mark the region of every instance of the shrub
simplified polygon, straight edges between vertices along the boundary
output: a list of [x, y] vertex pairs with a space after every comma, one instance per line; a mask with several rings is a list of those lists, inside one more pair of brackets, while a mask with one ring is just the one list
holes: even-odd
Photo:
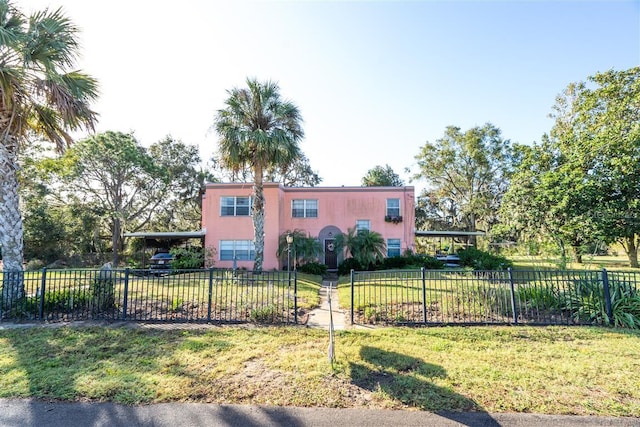
[[214, 265], [215, 249], [209, 247], [205, 248], [195, 247], [173, 247], [170, 251], [174, 258], [171, 263], [171, 268], [179, 270], [186, 269], [198, 269], [206, 267], [210, 267]]
[[412, 269], [418, 269], [422, 268], [429, 269], [442, 269], [446, 265], [441, 261], [427, 255], [419, 254], [406, 253], [400, 256], [386, 258], [367, 268], [363, 266], [354, 258], [347, 258], [338, 266], [338, 275], [348, 275], [351, 269], [358, 271], [383, 270]]
[[[84, 291], [69, 289], [67, 290], [60, 290], [45, 292], [42, 303], [43, 308], [45, 312], [50, 312], [55, 311], [64, 313], [88, 306], [89, 302], [89, 297]], [[40, 298], [42, 297], [28, 297], [26, 303], [26, 310], [30, 312], [35, 312], [41, 303]]]
[[460, 259], [460, 266], [469, 267], [473, 268], [475, 270], [503, 270], [513, 265], [511, 261], [502, 256], [492, 254], [478, 249], [474, 247], [470, 247], [456, 252]]
[[402, 256], [394, 256], [396, 257], [391, 257], [383, 259], [376, 267], [378, 269], [388, 270], [397, 269], [401, 269], [407, 267], [410, 263], [408, 257]]
[[443, 262], [427, 255], [419, 254], [406, 253], [403, 255], [384, 259], [382, 262], [376, 265], [376, 269], [383, 270], [387, 270], [409, 268], [414, 269], [418, 268], [433, 269], [442, 269], [445, 265]]
[[421, 254], [411, 255], [410, 262], [410, 266], [416, 266], [421, 268], [430, 269], [441, 269], [445, 267], [445, 263], [433, 257], [427, 255]]
[[361, 271], [365, 270], [356, 259], [352, 258], [347, 258], [341, 262], [338, 267], [338, 275], [349, 275], [351, 270]]
[[172, 248], [170, 251], [174, 258], [170, 265], [174, 269], [195, 269], [204, 267], [205, 256], [201, 248], [189, 247], [190, 248], [180, 247]]
[[519, 300], [524, 302], [528, 307], [540, 309], [546, 309], [555, 310], [563, 308], [564, 302], [557, 289], [556, 289], [542, 285], [543, 286], [530, 286], [521, 288], [518, 292], [518, 296]]
[[25, 268], [26, 271], [31, 271], [40, 270], [46, 266], [45, 262], [39, 259], [32, 259], [26, 263]]
[[251, 321], [258, 323], [270, 323], [275, 321], [276, 313], [276, 306], [272, 305], [265, 306], [253, 309], [250, 312], [250, 316]]
[[612, 281], [609, 286], [613, 319], [609, 318], [606, 308], [602, 281], [581, 279], [575, 282], [565, 301], [565, 309], [570, 310], [575, 320], [601, 324], [611, 323], [615, 326], [636, 329], [640, 328], [640, 295], [636, 289], [621, 282]]
[[297, 266], [297, 270], [304, 273], [315, 275], [322, 275], [326, 274], [327, 270], [327, 266], [316, 262], [311, 262]]

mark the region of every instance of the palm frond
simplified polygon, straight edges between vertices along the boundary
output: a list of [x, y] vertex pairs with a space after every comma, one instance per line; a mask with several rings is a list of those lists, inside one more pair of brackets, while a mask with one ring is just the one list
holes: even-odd
[[35, 104], [31, 104], [31, 110], [32, 114], [29, 115], [29, 128], [38, 134], [43, 135], [48, 139], [55, 144], [57, 150], [62, 151], [74, 141], [61, 125], [62, 121], [59, 112], [54, 109], [44, 105]]
[[25, 50], [25, 56], [27, 61], [37, 64], [47, 70], [57, 69], [59, 67], [70, 67], [76, 62], [79, 45], [77, 39], [78, 28], [58, 9], [52, 12], [47, 9], [35, 13], [30, 17]]
[[74, 130], [84, 127], [93, 131], [93, 126], [96, 119], [96, 113], [90, 109], [87, 101], [94, 99], [97, 95], [97, 83], [94, 79], [82, 73], [74, 72], [65, 74], [57, 74], [51, 73], [47, 74], [46, 79], [37, 79], [35, 83], [37, 95], [46, 100], [47, 105], [56, 109], [59, 113], [59, 117], [67, 128]]
[[25, 23], [25, 19], [21, 13], [6, 0], [2, 0], [0, 3], [0, 46], [6, 47], [7, 46], [15, 46], [23, 38], [24, 32], [23, 28]]

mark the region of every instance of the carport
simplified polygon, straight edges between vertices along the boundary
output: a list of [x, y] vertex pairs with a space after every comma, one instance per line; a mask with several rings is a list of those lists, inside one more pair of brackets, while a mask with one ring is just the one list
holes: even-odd
[[204, 248], [204, 241], [206, 230], [199, 230], [201, 231], [185, 232], [143, 232], [125, 233], [124, 238], [137, 238], [144, 239], [142, 262], [143, 267], [147, 265], [146, 252], [147, 248], [161, 248], [168, 249], [182, 244], [186, 244], [191, 240], [199, 240], [201, 247]]

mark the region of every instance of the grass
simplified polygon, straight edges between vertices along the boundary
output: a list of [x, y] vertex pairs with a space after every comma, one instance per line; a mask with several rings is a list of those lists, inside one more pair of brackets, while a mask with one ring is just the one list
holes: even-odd
[[333, 407], [365, 407], [427, 410], [511, 412], [621, 416], [640, 417], [640, 333], [601, 328], [458, 327], [411, 329], [396, 328], [338, 331], [336, 338], [336, 362], [331, 366], [327, 359], [327, 331], [290, 327], [211, 327], [172, 329], [144, 327], [35, 327], [26, 329], [0, 330], [0, 398], [29, 397], [70, 401], [97, 400], [130, 404], [178, 401]]
[[[570, 260], [566, 262], [565, 268], [571, 270], [598, 270], [604, 268], [609, 270], [624, 271], [638, 271], [630, 267], [628, 257], [624, 255], [608, 255], [604, 256], [594, 255], [584, 255], [582, 264]], [[514, 269], [527, 270], [558, 270], [562, 264], [560, 257], [513, 255], [507, 257], [514, 262]]]

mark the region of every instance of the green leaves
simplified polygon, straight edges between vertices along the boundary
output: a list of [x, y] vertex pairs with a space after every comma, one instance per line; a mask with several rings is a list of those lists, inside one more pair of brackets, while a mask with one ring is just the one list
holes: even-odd
[[[298, 144], [304, 134], [301, 126], [302, 120], [299, 110], [294, 104], [281, 99], [278, 84], [269, 81], [263, 82], [247, 78], [247, 88], [235, 88], [229, 91], [225, 109], [218, 111], [214, 126], [220, 136], [219, 145], [220, 158], [225, 166], [234, 170], [242, 169], [246, 167], [266, 169], [275, 167], [285, 168], [292, 164], [301, 154]], [[256, 182], [263, 177], [255, 177]]]
[[579, 259], [581, 245], [600, 240], [607, 242], [623, 241], [632, 265], [637, 266], [637, 251], [640, 222], [636, 213], [640, 202], [640, 99], [640, 66], [624, 71], [609, 71], [589, 77], [587, 83], [571, 83], [556, 100], [552, 116], [556, 120], [549, 136], [544, 135], [542, 143], [526, 150], [505, 198], [501, 213], [517, 230], [527, 230], [533, 235], [554, 237], [561, 247], [566, 244], [573, 246]]
[[7, 133], [18, 139], [23, 139], [30, 131], [53, 142], [60, 151], [72, 141], [66, 130], [75, 130], [84, 127], [91, 130], [96, 120], [96, 114], [88, 106], [97, 96], [97, 81], [90, 76], [78, 71], [68, 71], [73, 66], [78, 55], [77, 29], [60, 9], [53, 11], [46, 9], [35, 13], [27, 19], [24, 14], [13, 6], [10, 1], [0, 1], [0, 85], [2, 89], [4, 106], [0, 114], [12, 117], [21, 117], [23, 120], [2, 120], [7, 129], [0, 128], [3, 133]]
[[396, 186], [400, 187], [404, 185], [403, 181], [387, 163], [384, 167], [379, 165], [376, 166], [368, 171], [366, 175], [362, 179], [362, 185], [367, 187], [378, 186]]
[[386, 255], [386, 243], [382, 235], [378, 232], [367, 230], [355, 230], [355, 228], [348, 228], [347, 233], [341, 233], [337, 235], [335, 243], [337, 248], [344, 249], [364, 268], [368, 268], [369, 266], [374, 264], [378, 261], [382, 261]]
[[416, 157], [420, 171], [413, 178], [424, 179], [428, 185], [427, 191], [421, 196], [430, 200], [424, 204], [429, 205], [429, 209], [424, 214], [431, 217], [432, 221], [444, 226], [475, 231], [477, 222], [481, 222], [488, 228], [496, 221], [494, 216], [502, 195], [506, 190], [513, 165], [513, 149], [509, 140], [504, 140], [501, 136], [500, 130], [487, 122], [483, 127], [475, 127], [463, 132], [457, 127], [451, 126], [447, 127], [444, 136], [433, 144], [427, 142]]

